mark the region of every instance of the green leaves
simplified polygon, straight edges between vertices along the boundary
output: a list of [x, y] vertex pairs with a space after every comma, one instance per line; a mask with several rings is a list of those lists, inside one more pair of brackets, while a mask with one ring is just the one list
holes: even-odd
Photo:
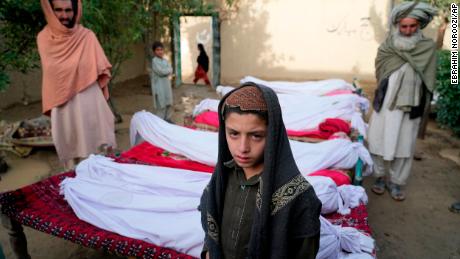
[[[155, 30], [162, 33], [165, 27], [169, 26], [168, 18], [174, 15], [185, 14], [192, 14], [197, 15], [210, 13], [214, 10], [213, 6], [205, 3], [201, 0], [182, 0], [176, 1], [160, 0], [85, 0], [83, 6], [83, 14], [82, 23], [96, 34], [109, 60], [113, 66], [111, 76], [115, 77], [119, 74], [120, 64], [132, 56], [131, 46], [143, 40], [150, 44], [149, 36]], [[6, 88], [10, 82], [6, 71], [19, 71], [26, 74], [30, 69], [38, 67], [39, 59], [36, 43], [36, 37], [38, 33], [46, 24], [39, 0], [0, 0], [0, 90]], [[227, 0], [227, 4], [231, 4], [235, 0]]]
[[131, 45], [138, 42], [142, 39], [144, 28], [144, 9], [140, 1], [128, 0], [88, 0], [84, 2], [83, 18], [82, 22], [84, 26], [92, 30], [97, 36], [109, 60], [113, 64], [112, 73], [114, 79], [119, 73], [119, 69], [122, 62], [130, 58], [132, 55]]
[[0, 70], [0, 92], [4, 91], [5, 90], [7, 85], [9, 85], [10, 81], [9, 83], [9, 78], [7, 74], [3, 71]]
[[451, 84], [450, 77], [451, 60], [450, 59], [450, 51], [446, 50], [442, 50], [438, 52], [437, 77], [437, 87], [436, 89], [439, 94], [439, 98], [437, 102], [437, 119], [438, 123], [447, 127], [451, 128], [456, 135], [460, 136], [460, 84]]
[[[153, 40], [157, 40], [166, 30], [170, 25], [169, 18], [175, 15], [184, 14], [192, 14], [197, 15], [208, 14], [214, 11], [214, 6], [205, 3], [201, 0], [182, 0], [178, 1], [162, 0], [85, 0], [83, 7], [83, 17], [82, 22], [84, 26], [92, 30], [97, 36], [108, 58], [112, 65], [112, 82], [120, 72], [121, 64], [133, 55], [132, 45], [137, 43], [144, 42], [148, 51]], [[154, 39], [150, 39], [152, 35]]]
[[2, 0], [0, 3], [0, 90], [6, 89], [9, 84], [9, 79], [7, 71], [18, 71], [26, 74], [29, 70], [38, 66], [39, 58], [36, 47], [36, 36], [43, 26], [45, 22], [41, 9], [39, 1], [33, 0]]

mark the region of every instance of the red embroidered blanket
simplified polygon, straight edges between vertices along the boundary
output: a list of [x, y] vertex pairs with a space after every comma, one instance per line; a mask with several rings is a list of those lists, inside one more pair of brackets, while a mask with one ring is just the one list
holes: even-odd
[[90, 248], [100, 249], [123, 256], [132, 256], [140, 258], [194, 258], [178, 252], [174, 250], [158, 246], [142, 241], [122, 236], [96, 227], [77, 218], [72, 209], [59, 193], [60, 188], [59, 185], [62, 180], [67, 177], [75, 177], [75, 172], [68, 172], [48, 178], [37, 183], [22, 188], [15, 191], [7, 192], [0, 195], [0, 203], [2, 206], [2, 213], [24, 225], [48, 234], [50, 234]]

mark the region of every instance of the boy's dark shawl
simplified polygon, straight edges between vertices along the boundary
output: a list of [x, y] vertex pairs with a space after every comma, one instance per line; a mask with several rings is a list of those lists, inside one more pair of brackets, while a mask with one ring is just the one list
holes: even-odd
[[[293, 244], [288, 242], [314, 236], [320, 233], [320, 225], [319, 218], [321, 207], [321, 203], [318, 199], [312, 187], [300, 173], [295, 163], [282, 119], [281, 110], [276, 94], [271, 89], [251, 83], [246, 83], [240, 87], [257, 86], [262, 92], [268, 108], [268, 124], [265, 150], [264, 155], [264, 169], [260, 179], [260, 186], [257, 194], [254, 218], [248, 250], [248, 258], [286, 258], [297, 251], [289, 251]], [[231, 169], [224, 166], [224, 162], [232, 159], [225, 136], [225, 121], [221, 114], [219, 120], [219, 146], [218, 161], [213, 175], [201, 198], [200, 206], [202, 223], [205, 234], [205, 245], [210, 253], [210, 258], [223, 258], [220, 239], [220, 231], [224, 204], [225, 189], [227, 182], [227, 176]], [[225, 100], [233, 91], [232, 91], [220, 100], [219, 111], [222, 111]]]

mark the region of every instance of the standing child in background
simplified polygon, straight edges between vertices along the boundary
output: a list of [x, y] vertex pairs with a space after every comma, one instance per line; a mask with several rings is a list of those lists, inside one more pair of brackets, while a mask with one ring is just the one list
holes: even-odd
[[172, 67], [164, 57], [164, 45], [160, 42], [153, 42], [152, 48], [154, 56], [152, 60], [152, 66], [151, 83], [152, 93], [154, 100], [154, 113], [161, 118], [171, 123], [173, 99], [171, 84], [169, 77], [172, 73]]
[[198, 49], [200, 53], [197, 59], [198, 66], [197, 67], [195, 73], [195, 77], [193, 81], [195, 85], [197, 83], [199, 79], [203, 79], [204, 80], [206, 85], [211, 85], [209, 79], [207, 75], [207, 73], [209, 69], [209, 59], [203, 45], [204, 44], [198, 44]]

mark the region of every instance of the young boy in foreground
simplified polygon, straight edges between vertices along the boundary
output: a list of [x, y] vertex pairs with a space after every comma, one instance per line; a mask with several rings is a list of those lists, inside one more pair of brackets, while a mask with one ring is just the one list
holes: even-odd
[[205, 232], [205, 243], [201, 258], [311, 258], [315, 258], [319, 248], [321, 203], [318, 199], [312, 187], [300, 173], [295, 163], [282, 119], [280, 106], [275, 93], [271, 89], [251, 83], [247, 83], [224, 96], [219, 105], [219, 146], [218, 161], [213, 175], [202, 196], [200, 207], [203, 228]]

